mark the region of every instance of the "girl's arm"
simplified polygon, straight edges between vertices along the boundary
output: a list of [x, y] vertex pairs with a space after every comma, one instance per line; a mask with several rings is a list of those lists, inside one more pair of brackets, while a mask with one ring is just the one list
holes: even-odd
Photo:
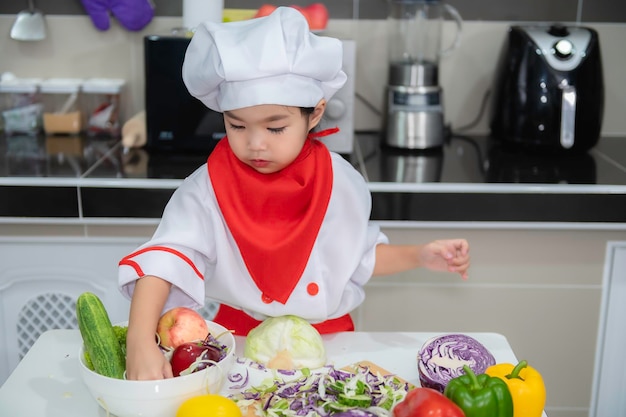
[[424, 267], [431, 270], [440, 271], [457, 272], [466, 280], [468, 276], [467, 271], [470, 264], [469, 245], [465, 239], [451, 239], [449, 240], [439, 240], [421, 245], [402, 245], [380, 244], [376, 246], [376, 260], [373, 275], [387, 275], [401, 272], [420, 267]]
[[154, 276], [145, 276], [137, 280], [131, 301], [127, 340], [126, 378], [134, 380], [150, 380], [168, 378], [173, 376], [170, 364], [157, 345], [155, 338], [157, 324], [170, 291], [171, 283]]

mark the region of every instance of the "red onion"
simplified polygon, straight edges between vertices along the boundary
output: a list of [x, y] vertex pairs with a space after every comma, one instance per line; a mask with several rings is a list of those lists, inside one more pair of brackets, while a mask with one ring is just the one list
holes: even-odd
[[482, 374], [490, 366], [495, 364], [495, 358], [480, 342], [469, 336], [462, 334], [448, 334], [432, 338], [425, 342], [417, 356], [419, 378], [421, 386], [434, 389], [442, 393], [450, 380], [464, 374], [463, 365], [469, 366], [475, 374]]

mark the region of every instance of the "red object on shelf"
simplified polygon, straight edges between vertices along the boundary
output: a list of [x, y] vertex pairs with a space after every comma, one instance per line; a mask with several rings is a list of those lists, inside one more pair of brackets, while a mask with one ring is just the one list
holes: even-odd
[[[321, 3], [313, 3], [305, 7], [294, 5], [290, 6], [301, 12], [307, 20], [310, 30], [315, 31], [322, 30], [326, 28], [329, 18], [329, 12], [325, 5]], [[258, 10], [254, 17], [256, 18], [266, 16], [272, 13], [278, 6], [270, 4], [263, 4]]]

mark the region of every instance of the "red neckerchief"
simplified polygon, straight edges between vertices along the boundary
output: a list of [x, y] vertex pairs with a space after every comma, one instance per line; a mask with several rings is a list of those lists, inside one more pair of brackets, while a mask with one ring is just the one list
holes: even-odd
[[326, 146], [314, 138], [334, 133], [339, 130], [335, 128], [310, 135], [298, 157], [288, 166], [276, 173], [262, 174], [237, 159], [224, 137], [208, 157], [208, 170], [218, 204], [228, 227], [236, 242], [249, 273], [267, 301], [275, 300], [285, 304], [304, 271], [327, 209], [331, 194], [333, 178], [331, 158]]

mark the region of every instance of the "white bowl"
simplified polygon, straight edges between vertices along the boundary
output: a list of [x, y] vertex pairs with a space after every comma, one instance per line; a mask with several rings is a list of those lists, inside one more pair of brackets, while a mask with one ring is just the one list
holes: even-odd
[[206, 321], [212, 335], [216, 336], [225, 333], [217, 340], [228, 347], [228, 355], [214, 366], [210, 366], [202, 370], [188, 375], [165, 379], [146, 381], [125, 380], [112, 378], [101, 375], [89, 369], [85, 364], [82, 343], [79, 352], [80, 371], [84, 382], [93, 397], [104, 410], [118, 417], [173, 417], [180, 406], [185, 400], [195, 396], [210, 393], [218, 393], [221, 389], [226, 378], [235, 361], [235, 340], [233, 335], [222, 326], [212, 321]]

